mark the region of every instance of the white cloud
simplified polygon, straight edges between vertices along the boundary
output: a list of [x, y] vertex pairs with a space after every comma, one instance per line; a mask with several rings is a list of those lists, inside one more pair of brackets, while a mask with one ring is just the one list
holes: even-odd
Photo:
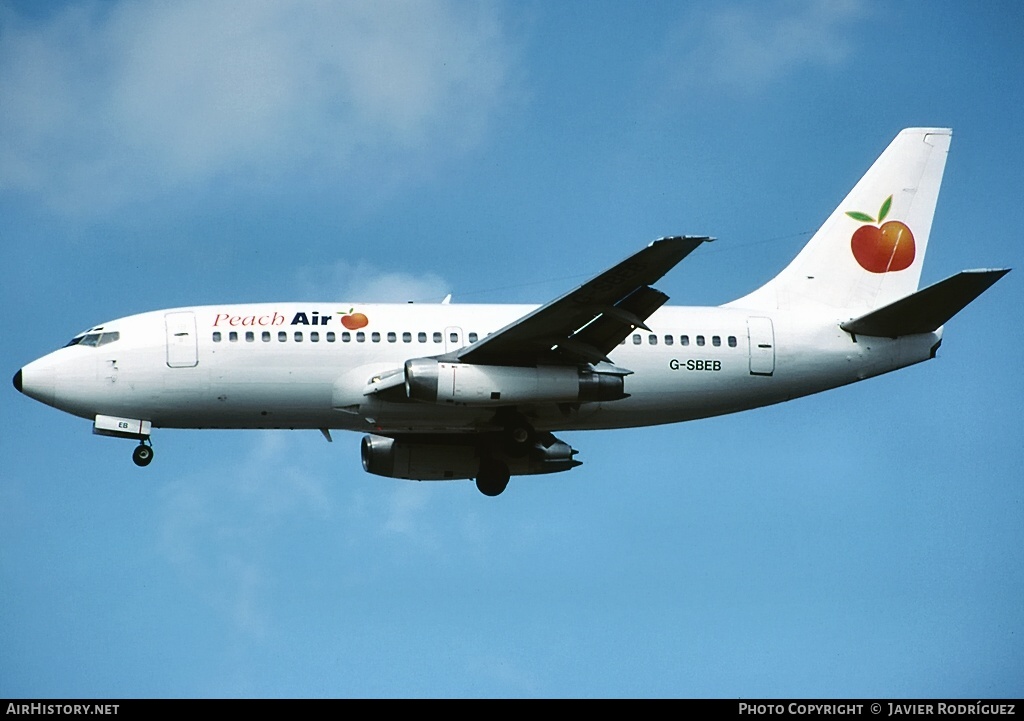
[[428, 513], [429, 488], [425, 489], [414, 483], [405, 482], [395, 485], [391, 494], [383, 529], [386, 534], [395, 534], [424, 542], [433, 550], [438, 550], [438, 543], [430, 532], [430, 524], [424, 522]]
[[200, 187], [225, 182], [280, 182], [282, 178], [350, 177], [361, 168], [399, 167], [429, 153], [457, 152], [473, 145], [508, 91], [511, 51], [489, 6], [432, 0], [292, 3], [280, 0], [183, 0], [172, 3], [90, 3], [63, 8], [44, 20], [28, 20], [7, 9], [0, 16], [0, 189], [36, 192], [52, 205], [74, 210], [97, 205], [106, 208], [180, 187]]
[[161, 551], [184, 584], [248, 635], [262, 636], [266, 631], [270, 611], [268, 597], [279, 591], [281, 561], [275, 556], [296, 525], [322, 524], [336, 515], [330, 480], [319, 475], [307, 473], [293, 461], [301, 455], [299, 439], [280, 431], [261, 432], [245, 455], [200, 469], [162, 488], [163, 516], [161, 531]]
[[689, 16], [682, 29], [673, 39], [669, 50], [674, 56], [673, 64], [681, 68], [679, 78], [684, 84], [698, 86], [726, 86], [744, 90], [754, 90], [779, 80], [786, 74], [808, 65], [835, 65], [844, 61], [850, 51], [849, 38], [866, 12], [863, 0], [790, 0], [782, 3], [747, 3], [716, 4]]
[[298, 274], [299, 294], [304, 298], [321, 301], [334, 299], [356, 302], [439, 302], [448, 293], [449, 283], [433, 272], [415, 275], [403, 272], [382, 270], [364, 261], [356, 262], [338, 261], [332, 264], [324, 264], [303, 268]]

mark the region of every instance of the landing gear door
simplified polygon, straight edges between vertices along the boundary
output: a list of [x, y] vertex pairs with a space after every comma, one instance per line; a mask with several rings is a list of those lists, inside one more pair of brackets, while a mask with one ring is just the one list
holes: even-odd
[[165, 321], [167, 345], [167, 365], [172, 368], [184, 368], [195, 367], [198, 363], [198, 348], [195, 316], [193, 312], [174, 312], [165, 314]]
[[750, 375], [758, 375], [769, 376], [773, 375], [775, 366], [774, 333], [771, 318], [761, 317], [748, 317], [749, 358]]

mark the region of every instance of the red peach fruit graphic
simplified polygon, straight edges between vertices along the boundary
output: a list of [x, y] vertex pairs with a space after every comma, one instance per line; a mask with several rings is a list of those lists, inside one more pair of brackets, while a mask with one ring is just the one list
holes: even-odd
[[865, 225], [855, 231], [851, 241], [851, 248], [855, 258], [864, 269], [874, 273], [881, 273], [904, 270], [912, 264], [915, 256], [915, 245], [912, 233], [904, 223], [897, 221], [889, 221], [878, 227]]
[[366, 315], [362, 313], [352, 313], [352, 309], [350, 309], [348, 314], [342, 316], [341, 322], [344, 327], [350, 330], [354, 330], [368, 326], [368, 319]]
[[873, 273], [881, 273], [905, 270], [913, 263], [915, 256], [915, 243], [913, 234], [907, 225], [899, 221], [882, 222], [890, 210], [893, 196], [890, 195], [882, 204], [877, 221], [865, 213], [857, 212], [846, 212], [849, 217], [862, 222], [881, 223], [880, 227], [864, 225], [855, 231], [851, 240], [851, 249], [855, 258], [862, 268]]

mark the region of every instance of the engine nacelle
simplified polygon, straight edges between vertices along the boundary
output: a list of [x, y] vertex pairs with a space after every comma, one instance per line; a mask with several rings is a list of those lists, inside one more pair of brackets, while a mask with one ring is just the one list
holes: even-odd
[[476, 478], [479, 472], [481, 459], [486, 456], [497, 457], [508, 466], [510, 475], [533, 475], [565, 471], [582, 464], [574, 459], [576, 451], [550, 434], [541, 434], [538, 439], [525, 455], [514, 457], [500, 453], [476, 437], [408, 440], [369, 435], [364, 436], [361, 443], [361, 456], [364, 470], [375, 475], [413, 480], [447, 480]]
[[491, 366], [442, 361], [428, 358], [406, 360], [405, 367], [406, 395], [411, 399], [429, 403], [442, 403], [478, 406], [505, 405], [527, 402], [593, 402], [617, 400], [625, 397], [622, 375], [582, 371], [572, 367], [552, 366], [531, 367]]

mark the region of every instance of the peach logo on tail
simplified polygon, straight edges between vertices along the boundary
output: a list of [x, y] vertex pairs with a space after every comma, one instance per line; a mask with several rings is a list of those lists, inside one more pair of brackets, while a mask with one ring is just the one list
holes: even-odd
[[368, 326], [368, 319], [366, 315], [362, 313], [352, 313], [353, 309], [351, 307], [347, 314], [338, 313], [342, 315], [341, 322], [344, 327], [350, 330], [354, 330]]
[[854, 232], [851, 241], [851, 249], [855, 258], [862, 268], [873, 273], [881, 273], [905, 270], [913, 263], [915, 256], [915, 240], [910, 228], [902, 222], [898, 221], [883, 222], [891, 208], [893, 197], [891, 194], [883, 203], [879, 211], [877, 220], [862, 212], [850, 211], [845, 214], [857, 221], [879, 225], [863, 225]]

